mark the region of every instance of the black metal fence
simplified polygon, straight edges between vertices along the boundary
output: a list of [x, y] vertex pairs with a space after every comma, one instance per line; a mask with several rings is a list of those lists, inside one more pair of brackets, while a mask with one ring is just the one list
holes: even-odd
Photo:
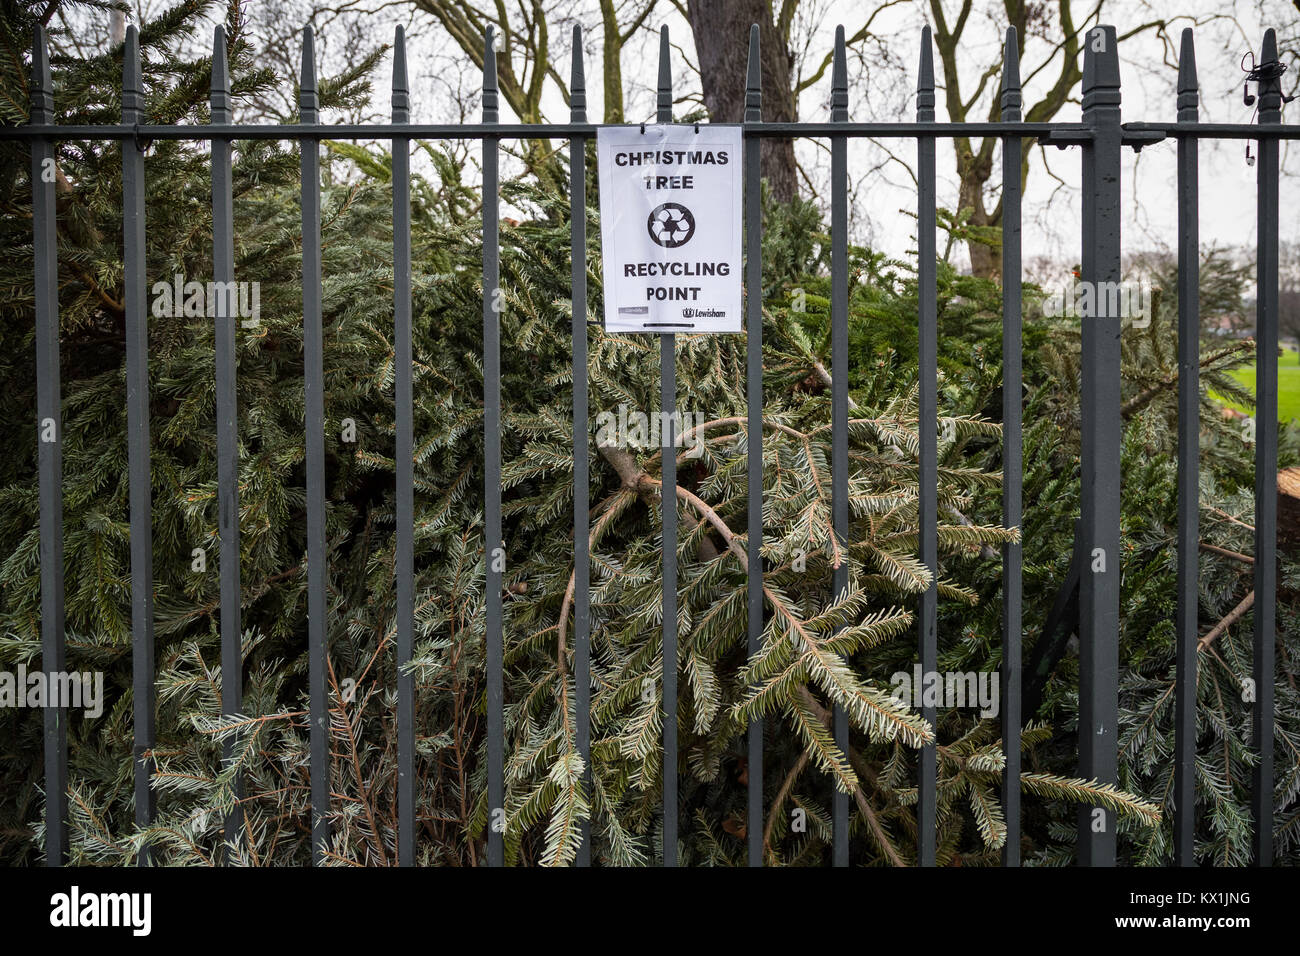
[[[922, 32], [915, 123], [850, 121], [844, 31], [837, 28], [829, 123], [763, 123], [757, 26], [752, 27], [744, 103], [745, 283], [747, 291], [748, 654], [761, 651], [763, 596], [760, 142], [763, 137], [830, 139], [832, 225], [832, 531], [848, 541], [848, 139], [868, 136], [915, 140], [918, 172], [920, 557], [932, 582], [919, 599], [919, 660], [924, 673], [937, 669], [937, 301], [936, 301], [936, 140], [980, 134], [1002, 140], [1002, 236], [1004, 526], [1019, 529], [1022, 516], [1021, 167], [1023, 142], [1029, 138], [1082, 151], [1082, 280], [1119, 283], [1122, 151], [1174, 137], [1178, 145], [1179, 462], [1175, 793], [1176, 862], [1193, 866], [1199, 437], [1198, 144], [1203, 137], [1255, 140], [1258, 144], [1257, 443], [1253, 742], [1253, 857], [1258, 866], [1273, 859], [1273, 684], [1276, 598], [1278, 208], [1280, 140], [1300, 138], [1300, 127], [1282, 125], [1280, 71], [1274, 30], [1265, 33], [1258, 69], [1258, 124], [1198, 124], [1198, 88], [1191, 29], [1182, 32], [1176, 123], [1121, 123], [1117, 36], [1114, 27], [1097, 25], [1086, 33], [1081, 123], [1024, 122], [1015, 29], [1007, 30], [998, 122], [938, 123], [929, 27]], [[412, 139], [480, 140], [483, 160], [483, 366], [484, 378], [489, 864], [504, 865], [504, 812], [500, 333], [496, 302], [499, 281], [498, 154], [501, 139], [543, 137], [570, 141], [572, 209], [585, 209], [585, 145], [598, 126], [588, 121], [580, 28], [574, 28], [570, 113], [568, 124], [501, 124], [492, 31], [483, 42], [483, 121], [476, 125], [410, 123], [405, 48], [401, 29], [396, 34], [391, 124], [323, 125], [319, 121], [314, 46], [310, 27], [303, 33], [300, 120], [295, 126], [233, 124], [223, 28], [216, 28], [211, 86], [211, 124], [173, 127], [145, 123], [138, 38], [133, 26], [126, 39], [121, 123], [117, 126], [56, 125], [46, 36], [38, 29], [33, 54], [29, 125], [0, 129], [0, 138], [31, 142], [35, 260], [42, 668], [48, 673], [65, 669], [54, 143], [61, 140], [120, 140], [122, 157], [137, 825], [155, 819], [149, 753], [155, 745], [143, 142], [154, 139], [211, 140], [214, 282], [233, 282], [232, 141], [247, 139], [297, 140], [301, 148], [312, 860], [319, 864], [329, 834], [319, 143], [322, 139], [390, 139], [393, 143], [399, 863], [416, 861], [414, 676], [404, 667], [412, 658], [415, 601], [409, 148]], [[1120, 595], [1121, 318], [1116, 302], [1098, 296], [1096, 316], [1082, 323], [1081, 545], [1090, 567], [1080, 582], [1079, 776], [1115, 784], [1117, 771], [1119, 593]], [[234, 300], [218, 297], [215, 329], [223, 714], [238, 713], [242, 704]], [[575, 594], [574, 597], [577, 748], [590, 773], [590, 553], [589, 553], [586, 218], [571, 217]], [[1003, 864], [1019, 866], [1022, 594], [1020, 543], [1003, 546], [1002, 730], [1006, 758], [1001, 794], [1007, 825]], [[665, 769], [677, 767], [677, 510], [663, 507], [663, 747]], [[53, 706], [45, 710], [46, 862], [57, 866], [67, 859], [67, 713]], [[661, 334], [662, 487], [675, 500], [675, 342], [672, 334]], [[1104, 807], [1081, 807], [1078, 827], [1078, 862], [1089, 866], [1115, 865], [1115, 815]], [[934, 865], [936, 852], [937, 755], [933, 744], [921, 751], [917, 803], [920, 865]], [[759, 721], [748, 732], [748, 818], [763, 814], [763, 734]], [[663, 865], [677, 865], [677, 774], [666, 769], [663, 783]], [[832, 816], [834, 865], [849, 865], [849, 795], [836, 791]], [[657, 121], [673, 122], [667, 28], [660, 35]], [[748, 863], [762, 866], [762, 826], [748, 826]], [[832, 728], [839, 748], [848, 749], [848, 715], [837, 707]], [[837, 593], [849, 587], [848, 563], [833, 573]], [[584, 830], [578, 865], [590, 864], [590, 830]], [[226, 839], [240, 839], [239, 820], [226, 821]]]

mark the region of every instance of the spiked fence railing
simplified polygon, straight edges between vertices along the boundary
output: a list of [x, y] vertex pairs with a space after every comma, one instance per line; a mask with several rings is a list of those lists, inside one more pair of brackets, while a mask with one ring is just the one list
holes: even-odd
[[[411, 124], [404, 33], [397, 29], [390, 124], [320, 124], [313, 35], [303, 30], [299, 123], [287, 125], [233, 124], [225, 37], [216, 27], [208, 124], [158, 127], [145, 122], [139, 43], [135, 27], [127, 29], [121, 125], [57, 125], [46, 37], [39, 27], [34, 40], [30, 124], [0, 129], [0, 138], [31, 143], [38, 441], [42, 670], [64, 670], [64, 584], [54, 144], [66, 140], [120, 141], [122, 158], [134, 696], [134, 789], [137, 826], [155, 820], [151, 751], [156, 746], [143, 142], [152, 139], [210, 140], [214, 283], [234, 282], [231, 149], [235, 139], [297, 140], [301, 155], [311, 846], [318, 865], [329, 841], [324, 383], [322, 368], [320, 140], [389, 138], [392, 141], [397, 558], [395, 557], [399, 864], [416, 862], [415, 683], [408, 666], [414, 649], [413, 471], [410, 150], [412, 139], [479, 140], [482, 146], [488, 864], [503, 866], [505, 799], [500, 350], [499, 141], [534, 136], [570, 141], [574, 449], [574, 657], [577, 748], [590, 786], [591, 750], [585, 146], [599, 127], [587, 120], [581, 29], [574, 27], [569, 122], [565, 124], [501, 123], [493, 35], [483, 37], [483, 120], [479, 124]], [[1082, 280], [1119, 282], [1121, 238], [1120, 154], [1166, 138], [1177, 139], [1179, 427], [1176, 710], [1175, 862], [1193, 865], [1197, 596], [1199, 381], [1197, 144], [1203, 137], [1258, 141], [1256, 505], [1253, 673], [1253, 859], [1258, 866], [1272, 863], [1275, 652], [1279, 142], [1300, 139], [1300, 128], [1283, 125], [1276, 34], [1267, 30], [1260, 57], [1258, 124], [1200, 124], [1192, 30], [1183, 31], [1174, 123], [1121, 123], [1117, 36], [1105, 25], [1087, 33], [1081, 123], [1023, 122], [1018, 36], [1007, 29], [998, 122], [937, 123], [930, 30], [922, 30], [915, 122], [851, 122], [844, 30], [836, 29], [829, 122], [763, 123], [758, 26], [750, 31], [743, 132], [747, 296], [748, 655], [762, 650], [763, 604], [762, 515], [762, 226], [759, 146], [763, 138], [829, 138], [831, 150], [832, 529], [840, 554], [848, 541], [848, 146], [849, 139], [875, 137], [914, 139], [917, 147], [920, 558], [932, 580], [918, 601], [918, 659], [925, 673], [937, 667], [937, 303], [935, 142], [940, 138], [986, 135], [1000, 138], [1004, 229], [1002, 233], [1004, 526], [1018, 529], [1022, 519], [1021, 158], [1025, 138], [1082, 150]], [[1116, 783], [1121, 491], [1120, 314], [1099, 299], [1099, 314], [1083, 323], [1079, 775]], [[240, 565], [234, 304], [219, 297], [215, 322], [222, 714], [241, 710]], [[1002, 739], [1006, 759], [1001, 795], [1007, 824], [1003, 864], [1019, 866], [1021, 737], [1022, 550], [1020, 542], [1003, 546]], [[663, 865], [677, 865], [677, 509], [663, 506]], [[44, 715], [47, 863], [67, 860], [68, 749], [65, 711], [49, 706]], [[663, 502], [675, 502], [675, 340], [673, 333], [660, 334]], [[936, 852], [937, 757], [935, 744], [922, 748], [916, 802], [919, 865], [934, 865]], [[1090, 866], [1114, 865], [1116, 852], [1114, 813], [1102, 806], [1079, 809], [1078, 862]], [[747, 730], [747, 807], [751, 822], [763, 816], [763, 727], [758, 719]], [[662, 28], [658, 59], [657, 122], [671, 124], [673, 102], [668, 28]], [[833, 795], [833, 865], [849, 864], [849, 795]], [[748, 826], [748, 863], [763, 865], [762, 826]], [[834, 594], [849, 588], [849, 567], [842, 558], [832, 576]], [[849, 720], [835, 708], [834, 739], [847, 749]], [[226, 820], [226, 842], [237, 846], [244, 837], [237, 813]], [[584, 822], [578, 865], [590, 865], [590, 826]]]

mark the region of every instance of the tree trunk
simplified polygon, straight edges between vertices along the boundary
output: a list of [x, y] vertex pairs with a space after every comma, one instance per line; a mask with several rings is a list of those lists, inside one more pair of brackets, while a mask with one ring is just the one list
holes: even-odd
[[621, 65], [621, 52], [623, 43], [614, 0], [601, 0], [600, 8], [602, 17], [603, 35], [603, 85], [604, 95], [603, 122], [609, 124], [620, 124], [624, 122], [624, 106]]
[[[712, 121], [733, 123], [743, 121], [750, 26], [759, 23], [762, 75], [762, 119], [771, 122], [791, 122], [797, 119], [791, 85], [791, 54], [772, 21], [771, 5], [765, 0], [686, 0], [699, 63], [705, 103]], [[797, 197], [797, 170], [792, 139], [764, 139], [761, 149], [762, 173], [774, 201], [789, 202]]]
[[[972, 155], [967, 147], [964, 151], [960, 146], [957, 150], [957, 162], [960, 185], [959, 190], [959, 210], [971, 210], [970, 225], [974, 227], [1001, 226], [1000, 205], [991, 211], [986, 207], [983, 190], [992, 172], [991, 163], [981, 161], [981, 157]], [[973, 275], [991, 279], [1000, 279], [1002, 262], [1001, 249], [973, 241], [967, 243]]]

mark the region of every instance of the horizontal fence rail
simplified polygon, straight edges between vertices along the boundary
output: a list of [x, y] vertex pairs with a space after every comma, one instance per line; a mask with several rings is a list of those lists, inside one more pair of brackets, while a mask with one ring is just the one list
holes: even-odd
[[[501, 123], [493, 31], [483, 37], [482, 122], [464, 124], [411, 123], [404, 34], [395, 35], [390, 124], [325, 124], [320, 122], [313, 34], [303, 30], [298, 123], [279, 125], [233, 123], [225, 30], [215, 28], [211, 79], [211, 124], [153, 125], [145, 121], [139, 37], [127, 29], [121, 124], [57, 125], [46, 35], [38, 27], [33, 51], [30, 123], [0, 128], [0, 138], [30, 143], [33, 198], [42, 666], [49, 673], [65, 667], [62, 432], [55, 179], [58, 143], [79, 139], [119, 143], [123, 160], [123, 281], [126, 313], [135, 821], [143, 829], [155, 820], [151, 786], [156, 711], [150, 466], [148, 328], [145, 301], [145, 146], [151, 140], [211, 141], [214, 282], [235, 280], [231, 145], [240, 139], [296, 141], [300, 155], [312, 863], [322, 864], [330, 853], [329, 642], [321, 272], [321, 139], [390, 139], [392, 147], [398, 807], [397, 864], [418, 861], [419, 792], [416, 785], [416, 683], [410, 669], [415, 638], [414, 481], [410, 145], [414, 139], [477, 140], [481, 144], [487, 860], [492, 867], [506, 865], [504, 539], [502, 538], [499, 200], [501, 140], [543, 138], [568, 140], [572, 301], [573, 596], [575, 746], [591, 789], [591, 537], [587, 287], [586, 147], [603, 124], [588, 122], [581, 28], [573, 27], [570, 114], [567, 124]], [[1266, 31], [1260, 61], [1258, 124], [1202, 123], [1191, 29], [1182, 32], [1175, 123], [1122, 123], [1117, 35], [1112, 26], [1088, 30], [1083, 73], [1082, 119], [1077, 123], [1023, 122], [1018, 36], [1007, 29], [997, 122], [941, 123], [937, 118], [931, 30], [922, 31], [914, 122], [852, 121], [843, 27], [836, 30], [828, 122], [764, 122], [758, 26], [750, 32], [742, 129], [744, 137], [747, 536], [747, 652], [751, 661], [762, 652], [765, 625], [763, 554], [762, 215], [760, 149], [763, 138], [827, 138], [831, 147], [831, 548], [836, 557], [829, 597], [849, 592], [848, 141], [869, 136], [915, 140], [918, 186], [918, 559], [930, 576], [916, 608], [917, 660], [926, 672], [937, 669], [938, 621], [938, 331], [935, 142], [948, 137], [991, 136], [1001, 140], [1003, 354], [1003, 524], [1008, 530], [1022, 527], [1022, 432], [1021, 176], [1024, 140], [1081, 148], [1083, 280], [1116, 283], [1120, 277], [1122, 148], [1138, 149], [1169, 138], [1177, 141], [1179, 323], [1175, 862], [1194, 866], [1200, 321], [1198, 300], [1198, 144], [1204, 138], [1258, 142], [1258, 384], [1253, 675], [1253, 862], [1269, 866], [1273, 855], [1273, 682], [1278, 568], [1276, 566], [1278, 227], [1280, 142], [1300, 139], [1300, 127], [1282, 124], [1280, 72], [1274, 31]], [[1079, 774], [1104, 784], [1117, 784], [1120, 581], [1120, 315], [1103, 313], [1082, 325], [1080, 578]], [[665, 868], [678, 864], [677, 346], [673, 333], [660, 334], [663, 775], [660, 859]], [[215, 418], [220, 542], [221, 714], [238, 714], [243, 706], [236, 346], [232, 303], [215, 315]], [[1008, 828], [1002, 863], [1018, 867], [1021, 854], [1022, 542], [1006, 543], [1001, 554], [1002, 798]], [[50, 866], [68, 860], [67, 711], [47, 707], [44, 715], [45, 853]], [[937, 861], [937, 744], [917, 754], [916, 863], [932, 867]], [[748, 864], [764, 866], [764, 721], [747, 728]], [[1116, 817], [1104, 806], [1079, 809], [1078, 863], [1114, 866]], [[850, 865], [850, 795], [837, 789], [832, 801], [831, 862]], [[671, 123], [673, 96], [668, 28], [662, 28], [655, 119]], [[244, 857], [241, 782], [231, 782], [235, 808], [224, 824], [227, 858]], [[849, 719], [842, 707], [831, 715], [834, 740], [844, 753], [849, 747]], [[578, 865], [592, 863], [591, 826], [584, 820]], [[925, 705], [923, 715], [932, 727], [938, 712]]]
[[[110, 125], [51, 125], [44, 129], [33, 126], [0, 127], [0, 139], [59, 141], [82, 139], [209, 140], [215, 136], [239, 140], [291, 140], [313, 137], [325, 139], [391, 139], [394, 135], [422, 139], [456, 140], [565, 138], [593, 136], [602, 126], [639, 124], [556, 123], [538, 124], [493, 122], [476, 124], [349, 124], [298, 123], [274, 124]], [[744, 122], [745, 136], [765, 138], [829, 138], [836, 135], [852, 138], [914, 138], [921, 136], [952, 138], [1014, 134], [1040, 138], [1053, 145], [1078, 145], [1091, 139], [1091, 130], [1081, 124], [1032, 122], [937, 122], [930, 124], [899, 122], [846, 122], [842, 125], [825, 122]], [[1122, 125], [1126, 145], [1149, 145], [1167, 138], [1181, 138], [1273, 141], [1300, 139], [1300, 126], [1284, 125], [1273, 128], [1250, 124], [1176, 123], [1129, 122]]]

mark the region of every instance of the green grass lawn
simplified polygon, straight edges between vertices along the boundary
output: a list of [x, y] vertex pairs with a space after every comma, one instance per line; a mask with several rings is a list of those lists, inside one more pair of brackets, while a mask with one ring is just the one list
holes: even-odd
[[[1279, 358], [1278, 379], [1278, 419], [1284, 422], [1294, 419], [1300, 419], [1300, 352], [1293, 349], [1285, 349]], [[1255, 387], [1256, 373], [1254, 367], [1247, 367], [1231, 373], [1236, 379], [1253, 392]]]

